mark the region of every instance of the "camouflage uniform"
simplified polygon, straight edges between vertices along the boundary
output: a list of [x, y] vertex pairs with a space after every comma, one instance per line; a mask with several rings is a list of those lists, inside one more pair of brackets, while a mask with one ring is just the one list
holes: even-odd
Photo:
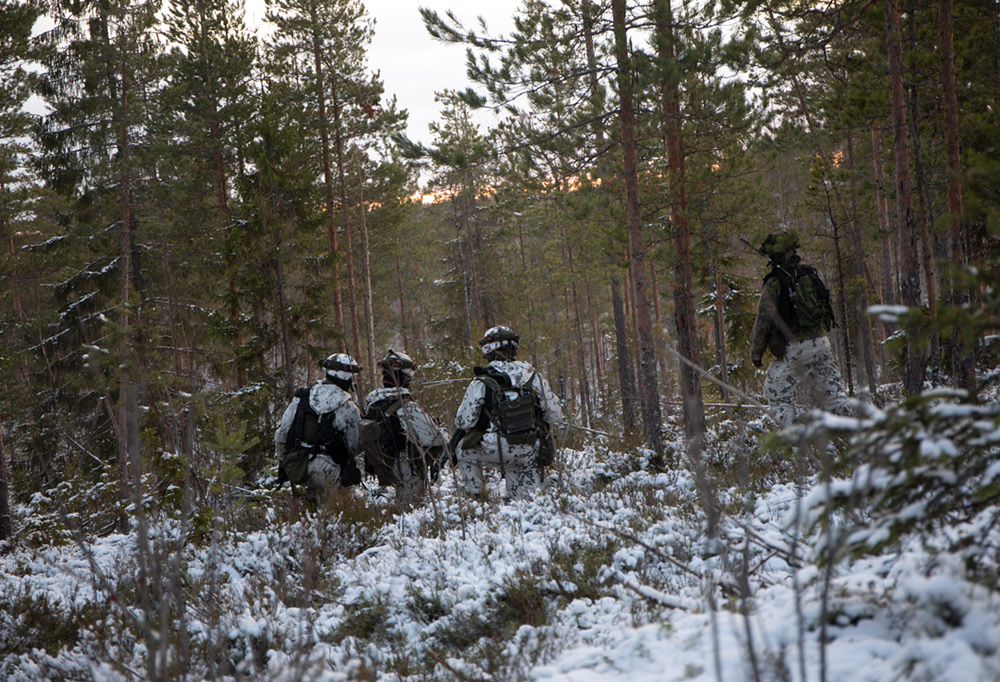
[[403, 447], [392, 460], [393, 477], [396, 482], [397, 501], [403, 504], [411, 504], [421, 499], [425, 492], [427, 473], [427, 461], [437, 461], [444, 451], [446, 440], [433, 420], [412, 398], [408, 389], [399, 387], [383, 387], [370, 392], [365, 400], [366, 410], [375, 403], [388, 399], [392, 401], [401, 400], [402, 404], [396, 412], [405, 442]]
[[[469, 432], [456, 452], [462, 488], [470, 495], [480, 494], [484, 486], [483, 465], [501, 469], [506, 479], [508, 497], [518, 499], [529, 497], [542, 486], [542, 468], [537, 461], [541, 443], [511, 444], [488, 423], [483, 412], [486, 395], [486, 386], [481, 380], [474, 380], [468, 388], [455, 416], [455, 427]], [[529, 363], [516, 360], [492, 360], [487, 366], [506, 374], [514, 386], [522, 386], [531, 381], [539, 396], [544, 420], [552, 426], [562, 421], [562, 415], [559, 401], [543, 377], [535, 372]]]
[[[775, 419], [784, 427], [792, 425], [802, 407], [815, 405], [827, 411], [846, 414], [846, 398], [838, 366], [833, 356], [825, 326], [803, 327], [795, 322], [787, 323], [778, 312], [780, 285], [778, 277], [769, 277], [764, 284], [751, 336], [751, 361], [759, 367], [765, 350], [770, 350], [775, 359], [768, 368], [764, 388], [764, 396], [773, 410]], [[798, 256], [792, 256], [782, 266], [793, 269], [800, 261]]]
[[[347, 449], [347, 456], [353, 459], [358, 451], [360, 413], [350, 394], [332, 383], [321, 382], [313, 385], [309, 391], [309, 404], [319, 416], [321, 422], [332, 419], [332, 427], [338, 433]], [[341, 480], [342, 468], [327, 452], [318, 452], [310, 460], [308, 466], [308, 479], [304, 484], [310, 496], [343, 488]], [[286, 454], [286, 441], [288, 432], [292, 426], [299, 401], [297, 396], [286, 408], [274, 437], [275, 454], [279, 462], [284, 462]]]

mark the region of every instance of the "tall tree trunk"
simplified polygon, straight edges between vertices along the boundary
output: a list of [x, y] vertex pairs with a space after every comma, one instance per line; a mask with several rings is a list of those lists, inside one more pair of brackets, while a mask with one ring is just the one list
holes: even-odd
[[[919, 133], [918, 116], [919, 109], [918, 94], [914, 82], [917, 77], [915, 62], [915, 54], [917, 49], [916, 22], [917, 9], [915, 0], [911, 0], [909, 13], [910, 65], [912, 76], [904, 91], [907, 97], [908, 119], [910, 135], [912, 140], [914, 167], [917, 182], [919, 234], [921, 249], [921, 263], [923, 268], [929, 311], [932, 317], [937, 317], [938, 288], [931, 228], [936, 222], [923, 161], [922, 145]], [[936, 369], [938, 363], [937, 334], [931, 336], [931, 361]]]
[[727, 387], [729, 382], [728, 367], [728, 361], [726, 347], [725, 311], [723, 292], [723, 285], [720, 266], [717, 257], [712, 263], [714, 305], [715, 309], [714, 326], [714, 338], [716, 349], [716, 362], [720, 369], [720, 379], [723, 385], [720, 394], [723, 402], [729, 402], [729, 392]]
[[[119, 105], [115, 111], [118, 136], [118, 150], [120, 165], [120, 192], [122, 229], [121, 250], [121, 300], [120, 323], [121, 340], [119, 361], [122, 367], [119, 391], [119, 430], [118, 434], [119, 456], [119, 495], [124, 511], [119, 519], [119, 531], [124, 534], [129, 531], [129, 522], [124, 510], [130, 497], [130, 490], [128, 472], [129, 463], [138, 461], [138, 454], [132, 450], [138, 444], [130, 436], [137, 427], [138, 410], [135, 398], [133, 377], [135, 372], [134, 359], [132, 351], [134, 332], [130, 315], [133, 260], [131, 186], [131, 142], [129, 134], [129, 94], [128, 75], [130, 71], [126, 62], [125, 51], [121, 50], [119, 54], [121, 71], [118, 77], [111, 75], [112, 84], [119, 80]], [[106, 19], [102, 24], [107, 29]]]
[[894, 305], [896, 297], [891, 274], [892, 270], [892, 257], [891, 228], [889, 222], [889, 214], [886, 187], [882, 157], [882, 138], [880, 126], [874, 125], [870, 128], [873, 148], [873, 158], [876, 205], [881, 245], [879, 263], [881, 304], [886, 305]]
[[844, 363], [849, 395], [854, 396], [853, 365], [847, 311], [845, 281], [843, 269], [843, 260], [840, 241], [839, 223], [832, 219], [834, 249], [835, 247], [836, 271], [837, 278], [836, 280], [837, 294], [839, 301], [840, 314], [842, 326], [841, 331], [841, 336], [844, 352]]
[[[280, 330], [282, 366], [285, 388], [285, 398], [290, 401], [294, 395], [295, 387], [289, 325], [288, 320], [288, 303], [281, 256], [281, 225], [276, 220], [271, 231], [276, 282], [275, 300], [279, 313], [278, 317]], [[267, 234], [271, 225], [270, 215], [272, 198], [274, 194], [273, 187], [261, 188], [261, 211], [262, 233]], [[311, 384], [312, 364], [308, 362], [309, 379]]]
[[8, 539], [12, 534], [13, 530], [12, 519], [10, 511], [8, 479], [9, 481], [7, 462], [7, 450], [3, 436], [3, 421], [0, 417], [0, 541]]
[[632, 356], [629, 350], [626, 318], [618, 279], [612, 276], [610, 282], [618, 364], [618, 373], [623, 413], [623, 422], [626, 434], [631, 435], [637, 425], [635, 383], [632, 365]]
[[649, 296], [645, 271], [646, 259], [639, 194], [635, 124], [632, 96], [632, 74], [626, 30], [625, 0], [612, 0], [612, 7], [620, 102], [620, 121], [628, 231], [630, 268], [635, 299], [634, 304], [637, 320], [638, 363], [644, 426], [648, 446], [654, 451], [656, 458], [662, 460], [664, 449], [661, 434], [661, 417], [654, 341], [651, 326]]
[[[962, 223], [961, 216], [963, 208], [960, 148], [953, 37], [951, 0], [939, 0], [938, 15], [941, 69], [942, 73], [942, 97], [946, 150], [946, 171], [949, 221], [949, 242], [953, 267], [960, 267], [966, 263], [966, 257], [962, 236]], [[975, 384], [975, 354], [964, 352], [964, 338], [961, 331], [957, 331], [951, 340], [953, 370], [964, 388], [971, 390]], [[994, 16], [998, 39], [997, 50], [998, 79], [1000, 74], [1000, 4], [994, 3]], [[950, 295], [952, 305], [961, 306], [967, 299], [952, 282]]]
[[399, 254], [399, 242], [397, 238], [395, 254], [394, 255], [397, 286], [397, 292], [400, 309], [400, 318], [401, 332], [404, 348], [410, 353], [410, 344], [408, 334], [408, 326], [406, 298], [404, 292]]
[[578, 297], [573, 249], [572, 245], [568, 239], [568, 229], [565, 233], [567, 242], [568, 260], [570, 271], [571, 296], [573, 317], [576, 336], [576, 348], [578, 359], [578, 367], [579, 373], [578, 380], [585, 421], [585, 425], [589, 428], [593, 423], [593, 411], [591, 391], [586, 360], [585, 341]]
[[[900, 297], [904, 306], [917, 309], [920, 305], [920, 267], [917, 261], [917, 248], [916, 231], [913, 224], [913, 204], [910, 175], [910, 151], [907, 141], [906, 118], [906, 105], [903, 89], [903, 61], [900, 48], [899, 29], [899, 0], [883, 0], [885, 7], [885, 22], [886, 42], [889, 55], [889, 101], [892, 107], [893, 150], [896, 166], [896, 217], [899, 240]], [[918, 336], [920, 328], [910, 323], [906, 329], [906, 371], [903, 382], [907, 395], [914, 395], [920, 392], [924, 379], [924, 360], [920, 349]]]
[[679, 354], [688, 361], [680, 363], [680, 383], [684, 414], [686, 436], [692, 449], [698, 452], [702, 449], [706, 430], [700, 377], [696, 369], [700, 364], [694, 296], [686, 186], [686, 176], [682, 134], [680, 100], [673, 30], [673, 20], [670, 0], [655, 0], [657, 51], [664, 70], [660, 91], [667, 156], [670, 193], [670, 225], [676, 260], [674, 288], [675, 312]]
[[852, 129], [847, 130], [847, 158], [850, 181], [851, 214], [849, 222], [849, 233], [855, 259], [858, 293], [855, 313], [857, 317], [858, 343], [861, 346], [869, 393], [873, 397], [877, 395], [877, 384], [873, 360], [871, 330], [867, 313], [868, 305], [868, 292], [865, 275], [865, 254], [862, 242], [857, 201], [856, 172]]
[[374, 343], [375, 342], [373, 300], [370, 257], [369, 236], [367, 224], [367, 212], [364, 194], [364, 185], [360, 160], [361, 152], [355, 149], [355, 165], [359, 190], [359, 213], [362, 241], [364, 289], [365, 297], [365, 316], [367, 323], [366, 331], [369, 374], [369, 384], [373, 387], [377, 385], [375, 377], [375, 366], [376, 359]]
[[518, 238], [520, 259], [522, 268], [522, 284], [524, 288], [525, 304], [525, 311], [527, 319], [528, 329], [528, 336], [534, 341], [531, 345], [531, 362], [533, 366], [537, 367], [537, 357], [534, 326], [534, 309], [529, 282], [530, 280], [526, 257], [523, 228], [523, 222], [519, 217], [518, 222]]
[[216, 204], [225, 234], [226, 263], [228, 272], [227, 283], [229, 303], [229, 317], [235, 331], [234, 340], [234, 356], [235, 382], [238, 389], [246, 385], [247, 378], [240, 351], [243, 345], [238, 287], [233, 271], [235, 258], [235, 239], [232, 233], [231, 216], [228, 199], [228, 181], [222, 151], [222, 144], [218, 120], [218, 100], [208, 47], [205, 9], [203, 4], [198, 4], [199, 34], [199, 51], [204, 68], [202, 75], [206, 89], [205, 94], [209, 109], [209, 144]]
[[[345, 258], [348, 282], [349, 303], [351, 316], [351, 353], [363, 361], [360, 333], [359, 314], [357, 299], [357, 286], [354, 265], [353, 230], [349, 206], [345, 153], [345, 143], [342, 116], [343, 103], [341, 99], [340, 82], [335, 74], [331, 80], [334, 132], [334, 142], [340, 193], [340, 206], [346, 245], [346, 253]], [[364, 391], [365, 386], [358, 386], [359, 393]], [[365, 375], [358, 375], [360, 379]]]
[[335, 198], [332, 168], [332, 156], [326, 100], [326, 82], [324, 72], [324, 54], [319, 32], [319, 20], [315, 0], [312, 0], [309, 5], [312, 39], [312, 51], [317, 84], [317, 102], [324, 184], [324, 201], [327, 225], [328, 251], [331, 263], [331, 276], [333, 287], [334, 320], [339, 334], [344, 332], [344, 324], [341, 285], [340, 278], [340, 257], [335, 213]]
[[[900, 37], [898, 0], [883, 0], [885, 9], [888, 59], [888, 82], [893, 124], [897, 220], [900, 254], [900, 291], [902, 303], [912, 309], [920, 306], [920, 275], [917, 253], [911, 190], [911, 180]], [[918, 394], [922, 388], [924, 367], [918, 339], [919, 329], [915, 324], [908, 324], [906, 331], [906, 366], [904, 378], [904, 387], [907, 395]]]

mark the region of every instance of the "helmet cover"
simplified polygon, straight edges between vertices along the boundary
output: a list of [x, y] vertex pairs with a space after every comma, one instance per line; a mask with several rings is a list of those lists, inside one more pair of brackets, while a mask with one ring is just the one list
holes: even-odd
[[498, 350], [507, 349], [513, 351], [517, 350], [519, 343], [519, 335], [511, 328], [504, 326], [495, 326], [486, 331], [479, 341], [482, 353], [486, 357]]
[[390, 349], [384, 358], [379, 361], [378, 365], [384, 375], [391, 378], [397, 383], [402, 383], [407, 382], [413, 375], [416, 365], [412, 358], [404, 352], [398, 352]]
[[334, 379], [347, 382], [352, 381], [355, 375], [360, 373], [362, 369], [354, 360], [351, 356], [345, 353], [338, 353], [328, 356], [321, 364], [322, 368], [326, 371], [327, 376]]
[[795, 230], [772, 233], [767, 236], [761, 246], [761, 251], [770, 258], [783, 258], [788, 251], [799, 248], [799, 241], [798, 234]]

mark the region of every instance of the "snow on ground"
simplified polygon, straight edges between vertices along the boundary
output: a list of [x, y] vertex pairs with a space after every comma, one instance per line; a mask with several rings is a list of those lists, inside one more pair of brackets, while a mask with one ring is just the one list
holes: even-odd
[[[331, 514], [297, 518], [277, 513], [288, 495], [268, 496], [267, 522], [252, 530], [222, 529], [207, 540], [180, 542], [177, 522], [159, 522], [150, 555], [163, 587], [152, 605], [126, 597], [137, 590], [136, 533], [88, 539], [87, 544], [14, 550], [0, 557], [1, 632], [27, 632], [25, 604], [44, 602], [76, 621], [78, 635], [45, 650], [0, 636], [0, 678], [14, 681], [75, 677], [102, 680], [142, 679], [183, 668], [191, 679], [348, 680], [519, 680], [578, 682], [754, 680], [886, 681], [891, 680], [1000, 680], [1000, 594], [967, 578], [962, 563], [919, 537], [880, 556], [842, 561], [829, 573], [809, 556], [808, 539], [792, 534], [797, 487], [782, 482], [757, 495], [722, 493], [721, 543], [708, 543], [697, 487], [685, 471], [645, 474], [629, 456], [590, 448], [566, 452], [561, 475], [552, 477], [546, 493], [529, 502], [502, 504], [499, 482], [492, 480], [489, 501], [471, 501], [456, 495], [449, 471], [429, 503], [404, 515], [386, 512], [392, 498], [367, 503], [374, 517], [348, 523]], [[987, 546], [997, 547], [997, 523], [986, 524]], [[88, 605], [107, 618], [86, 619]], [[824, 592], [830, 617], [823, 633]]]

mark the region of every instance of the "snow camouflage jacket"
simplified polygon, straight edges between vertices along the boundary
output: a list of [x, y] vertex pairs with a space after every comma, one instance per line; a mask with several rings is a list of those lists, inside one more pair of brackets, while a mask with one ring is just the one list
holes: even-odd
[[446, 442], [441, 432], [432, 419], [412, 398], [408, 389], [391, 387], [375, 389], [367, 395], [365, 401], [366, 407], [384, 399], [403, 399], [403, 404], [395, 414], [399, 419], [404, 434], [408, 440], [426, 451], [435, 447], [444, 448]]
[[[319, 382], [310, 387], [309, 398], [310, 405], [322, 419], [326, 415], [331, 414], [333, 428], [341, 434], [351, 454], [357, 452], [359, 444], [359, 434], [360, 412], [349, 393], [331, 383]], [[283, 459], [286, 451], [285, 446], [288, 431], [292, 426], [299, 400], [296, 396], [285, 410], [274, 436], [275, 454], [280, 463]]]
[[[759, 361], [763, 356], [765, 350], [769, 350], [776, 359], [784, 357], [788, 344], [826, 336], [827, 330], [824, 326], [802, 327], [794, 323], [790, 325], [783, 320], [779, 312], [779, 301], [781, 294], [781, 287], [778, 276], [766, 278], [762, 290], [759, 304], [750, 339], [752, 361]], [[793, 256], [784, 264], [784, 268], [793, 269], [801, 262], [798, 256]]]
[[[534, 376], [532, 384], [538, 395], [545, 422], [552, 426], [562, 422], [562, 413], [559, 401], [544, 378], [527, 362], [515, 360], [493, 360], [487, 366], [506, 374], [514, 385], [523, 386]], [[486, 395], [486, 387], [482, 381], [474, 380], [470, 384], [456, 413], [455, 426], [466, 431], [472, 430], [479, 422]], [[488, 431], [495, 431], [494, 426], [490, 424]]]

